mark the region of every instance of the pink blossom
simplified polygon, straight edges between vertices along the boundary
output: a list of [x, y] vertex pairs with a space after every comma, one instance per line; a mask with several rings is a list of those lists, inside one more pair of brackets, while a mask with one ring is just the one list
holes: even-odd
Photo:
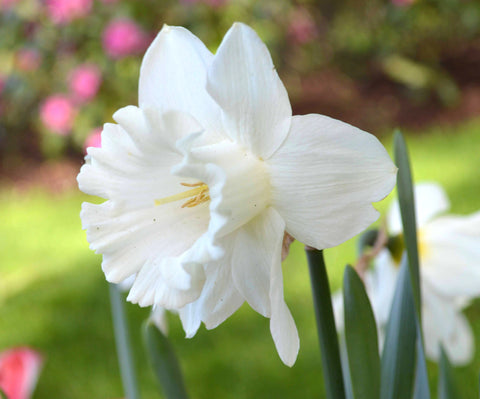
[[66, 24], [72, 21], [72, 20], [84, 17], [89, 14], [92, 7], [93, 0], [46, 0], [46, 6], [47, 12], [52, 21], [57, 24]]
[[88, 147], [96, 147], [100, 148], [101, 146], [101, 136], [102, 128], [98, 127], [92, 130], [91, 130], [86, 139], [84, 145], [84, 153]]
[[148, 36], [139, 26], [129, 19], [118, 19], [111, 22], [105, 29], [103, 33], [103, 46], [108, 55], [116, 59], [131, 55], [138, 54], [144, 51], [147, 47], [150, 41]]
[[67, 135], [70, 131], [73, 125], [76, 113], [76, 111], [72, 103], [68, 97], [60, 94], [56, 94], [47, 98], [42, 104], [40, 110], [40, 118], [45, 127], [57, 134], [62, 135]]
[[101, 73], [99, 68], [93, 64], [83, 64], [73, 70], [70, 77], [70, 88], [76, 99], [77, 99], [81, 102], [87, 102], [95, 97], [101, 83]]
[[0, 353], [0, 387], [5, 393], [9, 399], [29, 399], [35, 387], [42, 363], [42, 358], [38, 352], [28, 348], [14, 348]]
[[13, 8], [19, 1], [20, 0], [0, 0], [0, 11], [3, 10], [9, 10]]
[[41, 56], [38, 50], [30, 48], [23, 48], [18, 51], [15, 56], [16, 66], [21, 70], [26, 72], [36, 70], [40, 66], [41, 62]]
[[288, 27], [288, 33], [291, 38], [296, 42], [300, 44], [304, 44], [309, 42], [315, 38], [317, 34], [317, 28], [313, 19], [309, 12], [305, 9], [299, 7], [293, 11], [290, 17], [290, 21]]

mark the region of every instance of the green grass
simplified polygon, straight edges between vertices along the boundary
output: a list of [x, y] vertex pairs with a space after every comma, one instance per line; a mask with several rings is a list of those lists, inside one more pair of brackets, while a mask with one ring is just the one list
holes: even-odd
[[[0, 196], [0, 349], [18, 345], [30, 345], [44, 353], [45, 363], [34, 398], [118, 398], [123, 396], [117, 364], [109, 309], [108, 288], [100, 268], [100, 258], [89, 250], [78, 216], [80, 205], [87, 197], [75, 192], [55, 197], [39, 190], [21, 194], [4, 190]], [[291, 369], [283, 365], [277, 355], [269, 332], [268, 321], [245, 305], [234, 315], [215, 330], [207, 331], [202, 327], [194, 339], [185, 339], [177, 316], [170, 315], [170, 338], [177, 351], [183, 367], [188, 388], [193, 398], [259, 398], [324, 397], [318, 348], [306, 262], [301, 245], [296, 243], [284, 265], [285, 297], [297, 323], [301, 341], [300, 353], [295, 366]], [[440, 182], [448, 192], [454, 213], [469, 213], [479, 209], [478, 194], [480, 190], [480, 120], [452, 128], [438, 128], [419, 134], [406, 134], [416, 181], [431, 180]], [[140, 323], [148, 314], [147, 310], [128, 304], [128, 315], [131, 323], [135, 354], [144, 398], [161, 397], [145, 356], [140, 338]], [[340, 287], [344, 264], [355, 262], [354, 239], [325, 253], [332, 286], [335, 290]], [[479, 356], [472, 364], [457, 370], [466, 398], [476, 397], [477, 374], [480, 367]], [[480, 338], [480, 302], [475, 302], [466, 312], [472, 323], [476, 336]], [[437, 373], [437, 366], [431, 363], [428, 368], [434, 383]], [[392, 140], [386, 139], [386, 145], [390, 150]], [[388, 199], [378, 207], [385, 210]]]

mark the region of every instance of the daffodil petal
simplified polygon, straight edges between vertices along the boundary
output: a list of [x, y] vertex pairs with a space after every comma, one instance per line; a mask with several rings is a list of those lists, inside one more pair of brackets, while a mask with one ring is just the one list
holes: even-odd
[[430, 283], [437, 291], [450, 298], [461, 297], [471, 298], [480, 296], [480, 212], [465, 216], [447, 216], [439, 217], [423, 226], [420, 236], [420, 253], [422, 277]]
[[128, 134], [135, 145], [143, 154], [153, 157], [158, 156], [160, 150], [163, 152], [181, 153], [176, 149], [176, 142], [185, 136], [195, 132], [203, 131], [203, 129], [195, 119], [189, 114], [179, 111], [171, 111], [160, 113], [159, 109], [146, 107], [142, 109], [131, 105], [120, 109], [114, 113], [113, 118]]
[[284, 226], [284, 221], [279, 217], [275, 217], [273, 209], [267, 208], [267, 210], [259, 215], [254, 219], [244, 226], [238, 231], [233, 254], [233, 279], [236, 286], [245, 299], [254, 310], [266, 317], [271, 317], [270, 291], [271, 277], [273, 266], [273, 262], [276, 258], [275, 253], [279, 251], [278, 242], [278, 238], [281, 234], [283, 240]]
[[207, 329], [213, 329], [222, 323], [229, 317], [244, 303], [244, 299], [237, 289], [233, 281], [231, 269], [223, 263], [217, 261], [207, 265], [207, 274], [209, 278], [205, 285], [205, 297], [202, 312], [202, 317]]
[[208, 94], [205, 89], [207, 76], [207, 70], [213, 59], [213, 55], [197, 37], [182, 27], [176, 27], [164, 26], [146, 52], [141, 66], [139, 84], [139, 104], [141, 108], [155, 108], [161, 113], [170, 110], [175, 110], [189, 113], [207, 130], [212, 134], [219, 134], [223, 131], [220, 108]]
[[452, 364], [459, 365], [464, 365], [468, 363], [472, 360], [474, 353], [474, 339], [472, 330], [466, 317], [455, 308], [450, 300], [443, 298], [431, 291], [424, 294], [423, 317], [422, 321], [425, 339], [425, 345], [426, 355], [433, 360], [438, 361], [440, 354], [440, 343], [443, 345]]
[[383, 248], [374, 260], [374, 268], [366, 272], [365, 277], [365, 282], [377, 323], [384, 326], [388, 321], [397, 281], [398, 274], [398, 270], [388, 250], [384, 249]]
[[235, 141], [251, 150], [253, 154], [266, 159], [280, 146], [288, 133], [292, 112], [287, 92], [276, 71], [267, 48], [255, 32], [249, 27], [240, 23], [235, 23], [226, 34], [216, 54], [208, 72], [207, 90], [223, 110], [224, 121], [227, 134]]
[[83, 226], [87, 231], [87, 238], [90, 243], [90, 248], [103, 255], [102, 267], [108, 281], [118, 283], [140, 270], [150, 257], [157, 253], [161, 253], [167, 256], [178, 256], [191, 247], [202, 235], [207, 230], [208, 222], [208, 208], [206, 204], [192, 208], [177, 209], [178, 204], [173, 203], [160, 206], [153, 206], [133, 211], [126, 211], [115, 206], [110, 200], [99, 205], [83, 203], [81, 215]]
[[180, 310], [180, 317], [185, 331], [188, 337], [192, 337], [196, 332], [203, 321], [208, 329], [215, 328], [231, 315], [243, 304], [244, 300], [234, 285], [231, 270], [231, 256], [233, 245], [235, 241], [235, 235], [224, 238], [221, 243], [225, 250], [227, 256], [219, 261], [213, 261], [206, 264], [205, 268], [206, 280], [200, 296], [196, 301], [189, 304]]
[[131, 303], [137, 303], [141, 306], [147, 306], [154, 305], [163, 307], [169, 309], [178, 309], [195, 300], [199, 297], [205, 280], [205, 277], [202, 266], [198, 264], [185, 262], [183, 257], [170, 257], [158, 256], [148, 260], [142, 267], [137, 275], [127, 298]]
[[[283, 278], [281, 262], [281, 248], [283, 240], [283, 234], [278, 234], [277, 239], [276, 249], [273, 253], [273, 258], [271, 274], [270, 289], [271, 310], [270, 329], [277, 351], [281, 359], [286, 365], [291, 367], [295, 362], [298, 354], [300, 343], [297, 329], [293, 318], [284, 300], [283, 283]], [[267, 220], [270, 219], [269, 223], [276, 228], [272, 230], [277, 231], [279, 226], [285, 223], [280, 215], [272, 208], [268, 208], [268, 213]]]
[[345, 123], [321, 115], [311, 114], [303, 116], [293, 116], [289, 135], [277, 152], [268, 161], [270, 167], [273, 203], [286, 222], [287, 231], [296, 239], [306, 244], [319, 249], [335, 246], [359, 233], [377, 219], [379, 215], [371, 203], [381, 200], [393, 189], [396, 179], [396, 169], [385, 149], [374, 136]]
[[232, 268], [234, 282], [239, 291], [251, 306], [258, 312], [270, 318], [270, 330], [280, 357], [286, 365], [291, 366], [295, 362], [299, 348], [299, 342], [298, 333], [292, 316], [284, 300], [283, 285], [283, 278], [281, 264], [281, 250], [283, 239], [285, 223], [279, 214], [273, 208], [269, 207], [267, 209], [238, 231], [233, 253]]
[[182, 155], [176, 148], [172, 148], [159, 141], [159, 137], [171, 135], [183, 137], [201, 128], [193, 119], [185, 115], [173, 112], [167, 113], [153, 122], [157, 123], [153, 126], [144, 112], [135, 107], [130, 106], [120, 110], [114, 115], [122, 124], [105, 124], [102, 134], [102, 148], [89, 147], [87, 161], [82, 167], [77, 179], [81, 190], [89, 194], [112, 200], [126, 208], [131, 208], [135, 209], [153, 205], [154, 200], [176, 194], [182, 190], [181, 182], [187, 181], [171, 174], [171, 168], [182, 161]]
[[336, 330], [341, 334], [344, 330], [344, 310], [343, 293], [341, 289], [332, 294], [332, 306], [335, 320]]
[[[414, 191], [416, 222], [417, 226], [421, 227], [434, 217], [446, 211], [450, 208], [450, 204], [447, 195], [441, 186], [435, 183], [429, 182], [415, 184]], [[395, 200], [390, 207], [387, 216], [387, 220], [389, 231], [392, 235], [400, 234], [403, 230], [403, 229], [398, 200]]]

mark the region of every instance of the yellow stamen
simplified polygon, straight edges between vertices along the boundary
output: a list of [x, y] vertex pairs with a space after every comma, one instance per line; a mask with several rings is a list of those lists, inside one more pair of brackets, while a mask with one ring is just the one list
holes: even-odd
[[193, 187], [206, 186], [203, 182], [193, 183], [187, 183], [181, 182], [180, 184], [187, 187]]
[[198, 205], [209, 200], [210, 198], [208, 194], [209, 189], [207, 185], [202, 182], [190, 184], [191, 183], [181, 183], [181, 185], [188, 187], [195, 187], [191, 189], [165, 198], [157, 199], [154, 201], [155, 205], [161, 205], [169, 203], [178, 201], [184, 199], [190, 199], [182, 205], [181, 208], [189, 207], [193, 207]]

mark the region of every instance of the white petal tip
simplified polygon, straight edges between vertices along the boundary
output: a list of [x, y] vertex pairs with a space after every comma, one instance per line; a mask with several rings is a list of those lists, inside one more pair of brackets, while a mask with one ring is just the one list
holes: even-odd
[[289, 353], [279, 354], [282, 361], [286, 366], [291, 367], [295, 364], [298, 355], [299, 349], [299, 343], [298, 341], [296, 345], [293, 345], [297, 348], [291, 350]]

